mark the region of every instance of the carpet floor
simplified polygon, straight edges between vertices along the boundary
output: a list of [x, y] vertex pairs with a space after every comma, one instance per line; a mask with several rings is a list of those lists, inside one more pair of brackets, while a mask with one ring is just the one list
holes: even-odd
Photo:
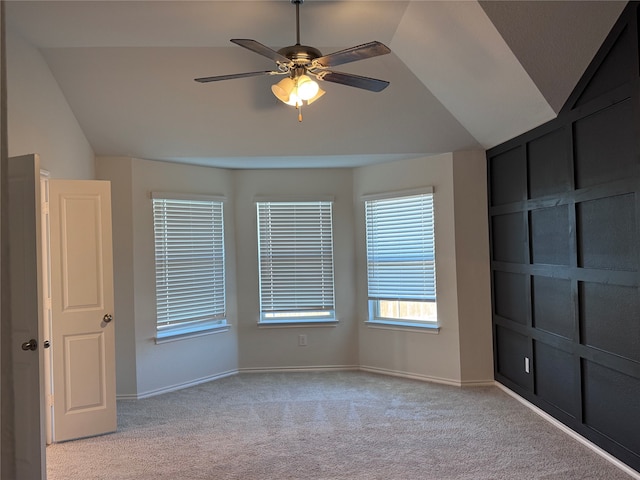
[[544, 420], [496, 387], [460, 388], [360, 372], [301, 372], [285, 373], [240, 374], [186, 389], [142, 400], [118, 401], [118, 432], [108, 435], [52, 445], [47, 448], [48, 480], [139, 479], [225, 479], [261, 480], [300, 479], [368, 479], [481, 480], [486, 479], [627, 480], [631, 477]]

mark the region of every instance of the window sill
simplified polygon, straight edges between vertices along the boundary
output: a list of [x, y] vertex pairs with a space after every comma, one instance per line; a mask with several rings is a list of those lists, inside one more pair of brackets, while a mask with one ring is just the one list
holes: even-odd
[[338, 320], [280, 320], [276, 321], [258, 321], [258, 328], [282, 328], [305, 327], [331, 327], [335, 326], [339, 323]]
[[425, 324], [409, 322], [382, 321], [378, 320], [370, 320], [365, 322], [366, 325], [371, 328], [412, 332], [432, 334], [439, 334], [440, 330], [440, 326], [436, 324]]
[[194, 338], [198, 337], [226, 332], [230, 330], [230, 324], [225, 324], [223, 325], [218, 325], [209, 327], [205, 330], [189, 331], [183, 331], [177, 330], [172, 332], [168, 332], [160, 336], [155, 336], [155, 344], [161, 344], [176, 341]]

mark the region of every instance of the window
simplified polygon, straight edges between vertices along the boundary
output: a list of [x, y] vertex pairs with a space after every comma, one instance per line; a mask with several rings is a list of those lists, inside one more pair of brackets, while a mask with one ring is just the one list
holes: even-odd
[[305, 201], [303, 202], [257, 202], [259, 271], [260, 287], [260, 323], [269, 323], [335, 321], [334, 296], [332, 218], [332, 201]]
[[374, 322], [421, 326], [437, 326], [433, 197], [432, 189], [427, 192], [396, 194], [382, 197], [378, 196], [365, 197], [369, 319]]
[[154, 227], [156, 277], [157, 338], [196, 333], [226, 325], [225, 278], [223, 206], [222, 200], [201, 196], [156, 194], [152, 194]]

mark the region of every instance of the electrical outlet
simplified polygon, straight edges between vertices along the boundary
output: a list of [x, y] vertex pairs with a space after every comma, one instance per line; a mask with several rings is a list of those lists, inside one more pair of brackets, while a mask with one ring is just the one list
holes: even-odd
[[528, 357], [525, 357], [524, 360], [525, 371], [528, 375], [530, 372], [530, 361]]
[[305, 334], [300, 334], [298, 337], [298, 346], [306, 346], [308, 345], [307, 340], [307, 335]]

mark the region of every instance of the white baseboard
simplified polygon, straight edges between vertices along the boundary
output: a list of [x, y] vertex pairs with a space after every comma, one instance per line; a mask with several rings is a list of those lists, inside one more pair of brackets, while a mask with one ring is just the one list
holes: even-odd
[[[393, 370], [376, 367], [366, 366], [360, 366], [359, 369], [366, 372], [374, 373], [417, 380], [428, 382], [441, 384], [460, 387], [462, 385], [460, 381], [437, 377], [419, 374]], [[491, 385], [495, 384], [492, 380]]]
[[116, 398], [117, 401], [122, 400], [136, 400], [139, 398], [137, 394], [118, 394], [117, 393]]
[[361, 371], [411, 379], [448, 385], [462, 387], [471, 387], [494, 386], [495, 382], [493, 380], [487, 381], [457, 381], [443, 378], [381, 368], [357, 365], [320, 365], [318, 366], [261, 367], [256, 367], [242, 368], [221, 373], [178, 384], [172, 385], [154, 390], [147, 391], [139, 394], [118, 394], [116, 400], [137, 400], [175, 391], [208, 382], [240, 373], [266, 373], [289, 372]]
[[640, 472], [633, 469], [612, 455], [601, 448], [578, 433], [568, 427], [541, 409], [500, 383], [495, 381], [496, 386], [543, 418], [556, 427], [565, 433], [590, 449], [635, 479], [640, 480]]
[[139, 394], [118, 394], [116, 400], [138, 400], [155, 396], [187, 388], [230, 376], [240, 373], [257, 373], [280, 372], [302, 372], [325, 371], [348, 371], [359, 370], [358, 365], [350, 366], [316, 366], [310, 367], [304, 366], [282, 367], [246, 368], [233, 370], [210, 376], [204, 377], [179, 384], [172, 385], [154, 390], [147, 391]]
[[200, 378], [179, 384], [176, 384], [158, 389], [148, 391], [135, 395], [130, 394], [126, 395], [118, 395], [116, 400], [138, 400], [155, 396], [187, 388], [219, 379], [233, 375], [238, 373], [238, 369], [229, 371], [205, 377]]
[[494, 380], [484, 380], [482, 381], [462, 381], [460, 386], [463, 387], [492, 387], [496, 384]]
[[238, 373], [270, 373], [293, 372], [316, 372], [339, 371], [356, 371], [360, 370], [360, 367], [356, 365], [342, 365], [338, 366], [332, 365], [327, 366], [302, 366], [280, 367], [268, 367], [246, 368], [240, 368]]
[[461, 382], [443, 378], [392, 370], [366, 366], [356, 365], [343, 365], [337, 366], [333, 365], [331, 366], [304, 366], [282, 367], [264, 367], [240, 368], [239, 373], [297, 372], [347, 371], [362, 371], [423, 381], [461, 387], [469, 387], [494, 386], [494, 380], [480, 381], [465, 381]]

